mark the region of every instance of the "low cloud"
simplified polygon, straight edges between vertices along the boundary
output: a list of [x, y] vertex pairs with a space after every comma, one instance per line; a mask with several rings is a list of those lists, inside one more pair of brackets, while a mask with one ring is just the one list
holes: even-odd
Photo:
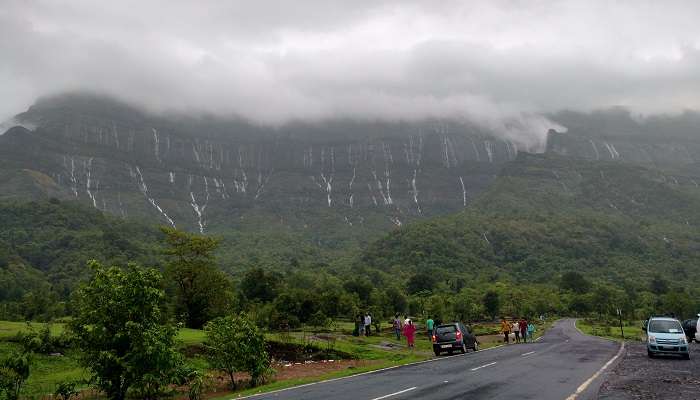
[[209, 112], [243, 117], [259, 123], [279, 125], [291, 120], [318, 120], [339, 117], [387, 120], [418, 120], [428, 118], [467, 119], [492, 128], [515, 142], [539, 144], [550, 126], [563, 130], [541, 115], [563, 109], [584, 111], [622, 105], [640, 114], [671, 113], [700, 108], [700, 28], [695, 17], [700, 14], [700, 3], [689, 1], [650, 2], [566, 1], [317, 1], [199, 2], [143, 1], [98, 2], [79, 0], [62, 2], [9, 0], [0, 11], [0, 87], [4, 88], [0, 111], [0, 121], [25, 109], [40, 96], [68, 91], [85, 90], [107, 93], [155, 111]]

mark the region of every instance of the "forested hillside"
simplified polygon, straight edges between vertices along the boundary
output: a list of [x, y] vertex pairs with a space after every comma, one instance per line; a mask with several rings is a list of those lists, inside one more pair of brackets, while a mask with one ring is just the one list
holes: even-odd
[[160, 265], [160, 254], [159, 243], [162, 233], [155, 227], [104, 215], [101, 211], [89, 209], [75, 202], [64, 202], [54, 199], [47, 201], [25, 202], [6, 201], [0, 202], [0, 290], [0, 310], [5, 318], [23, 316], [27, 318], [41, 318], [45, 315], [61, 315], [67, 312], [65, 302], [78, 281], [89, 278], [88, 260], [95, 259], [111, 264], [124, 265], [129, 262], [136, 262], [143, 265], [156, 266]]

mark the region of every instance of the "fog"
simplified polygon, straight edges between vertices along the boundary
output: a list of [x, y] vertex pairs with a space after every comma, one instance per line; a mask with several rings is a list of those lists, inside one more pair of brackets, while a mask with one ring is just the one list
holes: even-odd
[[563, 109], [584, 111], [622, 105], [639, 114], [673, 113], [700, 108], [700, 3], [693, 1], [378, 1], [158, 1], [90, 1], [4, 0], [0, 12], [0, 121], [22, 111], [42, 95], [84, 90], [108, 94], [154, 111], [205, 112], [242, 117], [258, 123], [279, 125], [291, 120], [318, 120], [338, 117], [377, 120], [418, 120], [426, 118], [465, 119], [483, 124], [521, 142], [542, 140], [548, 127], [563, 129], [542, 116]]

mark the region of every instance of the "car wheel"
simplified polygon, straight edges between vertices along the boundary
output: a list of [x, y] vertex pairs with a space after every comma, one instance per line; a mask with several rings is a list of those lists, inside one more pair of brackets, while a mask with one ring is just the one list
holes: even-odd
[[654, 358], [654, 353], [648, 350], [647, 353], [648, 353], [648, 357], [650, 358]]
[[686, 354], [684, 354], [682, 355], [683, 359], [688, 360], [690, 360], [690, 354], [688, 353]]
[[478, 342], [475, 341], [472, 348], [475, 352], [479, 350], [479, 347]]
[[440, 350], [434, 350], [435, 355], [438, 357], [439, 357], [441, 353]]

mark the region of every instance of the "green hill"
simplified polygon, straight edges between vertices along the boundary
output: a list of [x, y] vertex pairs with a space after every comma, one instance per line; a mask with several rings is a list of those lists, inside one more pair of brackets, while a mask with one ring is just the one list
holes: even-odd
[[361, 257], [361, 264], [402, 276], [428, 271], [436, 275], [447, 275], [473, 281], [513, 280], [523, 282], [555, 282], [564, 271], [577, 271], [602, 282], [618, 283], [624, 281], [645, 282], [657, 274], [664, 274], [676, 284], [687, 287], [697, 286], [700, 269], [700, 245], [696, 242], [700, 234], [700, 192], [690, 176], [671, 176], [668, 172], [616, 162], [596, 162], [546, 155], [521, 155], [517, 161], [507, 164], [491, 188], [476, 200], [463, 213], [414, 224], [394, 232], [371, 246]]

